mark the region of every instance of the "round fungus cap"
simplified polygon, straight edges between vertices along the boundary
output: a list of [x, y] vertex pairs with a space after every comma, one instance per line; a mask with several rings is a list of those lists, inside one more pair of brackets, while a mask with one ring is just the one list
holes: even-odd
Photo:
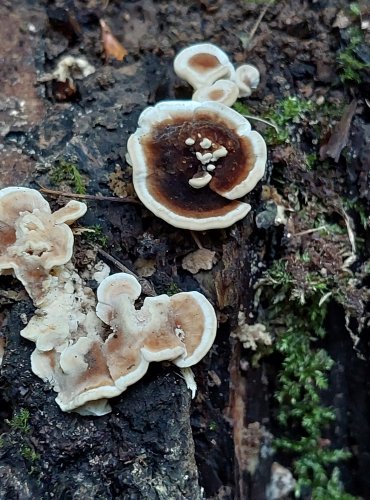
[[252, 65], [246, 64], [237, 68], [235, 74], [235, 82], [239, 89], [239, 97], [249, 97], [254, 89], [258, 87], [260, 80], [260, 74], [258, 69]]
[[[266, 145], [260, 134], [251, 130], [250, 124], [242, 115], [222, 104], [215, 102], [200, 103], [195, 101], [166, 101], [145, 109], [139, 118], [138, 129], [128, 140], [128, 151], [133, 169], [133, 181], [136, 192], [143, 204], [156, 215], [176, 227], [194, 230], [203, 230], [227, 227], [246, 216], [250, 209], [250, 205], [236, 200], [252, 190], [264, 174], [267, 155]], [[211, 174], [211, 179], [205, 173]], [[204, 179], [199, 184], [199, 178]]]
[[213, 84], [209, 86], [203, 87], [195, 91], [192, 97], [193, 100], [198, 102], [213, 101], [221, 103], [227, 106], [232, 106], [238, 98], [239, 94], [239, 88], [236, 83], [230, 80], [224, 80], [222, 79], [217, 81]]
[[207, 43], [193, 45], [182, 50], [176, 57], [174, 61], [174, 69], [176, 74], [188, 82], [192, 87], [196, 89], [213, 84], [217, 80], [224, 78], [232, 78], [236, 74], [233, 66], [225, 52], [215, 45]]

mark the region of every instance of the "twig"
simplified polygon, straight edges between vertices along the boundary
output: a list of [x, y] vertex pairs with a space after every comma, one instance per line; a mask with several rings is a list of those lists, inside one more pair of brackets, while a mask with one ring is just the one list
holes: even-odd
[[140, 201], [134, 198], [128, 197], [124, 198], [103, 196], [88, 195], [73, 193], [69, 193], [65, 192], [46, 188], [39, 184], [40, 188], [40, 192], [53, 196], [61, 196], [69, 198], [73, 198], [84, 199], [95, 201], [106, 201], [124, 203], [131, 203], [141, 205]]
[[200, 241], [200, 240], [195, 232], [191, 230], [190, 232], [193, 239], [198, 247], [198, 249], [204, 249], [204, 248], [201, 242]]
[[261, 122], [274, 128], [277, 133], [279, 133], [279, 129], [277, 125], [271, 122], [258, 117], [252, 116], [254, 115], [249, 115], [243, 114], [242, 116], [248, 119], [249, 119]]
[[324, 225], [317, 228], [313, 228], [296, 233], [293, 233], [292, 236], [302, 236], [304, 235], [313, 233], [319, 231], [325, 230], [328, 228]]
[[274, 2], [274, 0], [270, 0], [264, 7], [262, 10], [251, 31], [248, 40], [248, 44], [249, 46], [260, 24], [268, 9]]
[[356, 246], [355, 235], [352, 229], [351, 224], [351, 220], [349, 216], [346, 212], [343, 207], [342, 207], [339, 212], [342, 216], [345, 222], [347, 230], [348, 236], [351, 246], [353, 255], [356, 255]]
[[135, 277], [139, 282], [142, 287], [142, 291], [145, 295], [153, 297], [157, 295], [153, 287], [149, 281], [144, 278], [139, 277], [122, 263], [114, 257], [108, 253], [98, 246], [94, 244], [94, 247], [100, 255], [108, 260], [112, 263], [120, 270]]

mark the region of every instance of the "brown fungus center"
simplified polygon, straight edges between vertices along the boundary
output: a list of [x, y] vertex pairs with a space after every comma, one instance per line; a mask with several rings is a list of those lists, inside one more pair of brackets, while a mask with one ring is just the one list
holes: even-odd
[[189, 60], [189, 66], [193, 68], [198, 71], [205, 71], [213, 69], [221, 65], [219, 59], [215, 56], [211, 54], [205, 53], [199, 53], [192, 56]]
[[222, 90], [212, 90], [209, 94], [209, 98], [212, 100], [216, 101], [222, 99], [222, 98], [224, 95], [224, 91]]
[[[224, 121], [220, 120], [219, 116], [208, 113], [192, 119], [188, 116], [181, 116], [164, 121], [157, 125], [142, 141], [148, 169], [147, 178], [147, 186], [151, 195], [170, 210], [179, 214], [199, 218], [214, 216], [222, 216], [235, 207], [240, 202], [228, 200], [216, 193], [226, 191], [242, 181], [252, 169], [255, 161], [252, 144], [247, 137], [240, 137], [233, 128]], [[197, 157], [196, 153], [205, 154], [214, 152], [222, 147], [227, 149], [227, 155], [212, 161], [212, 180], [208, 185], [198, 190], [189, 185], [189, 180], [203, 171], [207, 173], [207, 164], [203, 164]], [[211, 142], [211, 146], [207, 148], [202, 147], [201, 143], [206, 138]], [[194, 140], [194, 144], [186, 143], [190, 139]]]

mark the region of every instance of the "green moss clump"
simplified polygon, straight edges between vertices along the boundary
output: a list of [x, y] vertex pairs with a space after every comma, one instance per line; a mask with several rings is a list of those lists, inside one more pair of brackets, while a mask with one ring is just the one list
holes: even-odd
[[39, 460], [40, 459], [40, 455], [29, 445], [22, 445], [21, 448], [21, 455], [28, 461], [32, 463], [33, 463]]
[[349, 42], [347, 46], [339, 52], [338, 59], [339, 71], [340, 77], [343, 83], [360, 83], [362, 79], [362, 71], [367, 68], [370, 68], [370, 64], [366, 63], [359, 59], [357, 53], [360, 47], [364, 42], [364, 36], [360, 28], [354, 27], [348, 28], [349, 36]]
[[304, 118], [306, 114], [314, 109], [314, 105], [311, 101], [298, 98], [294, 96], [288, 96], [277, 103], [274, 109], [264, 113], [263, 118], [272, 122], [278, 127], [278, 132], [272, 128], [267, 129], [264, 136], [268, 144], [281, 144], [289, 141], [291, 133], [291, 127], [295, 124], [299, 123]]
[[30, 413], [28, 409], [22, 408], [19, 412], [15, 414], [11, 420], [8, 423], [12, 429], [22, 431], [20, 432], [26, 433], [30, 432], [30, 427], [29, 423]]
[[54, 184], [59, 184], [65, 182], [71, 186], [75, 193], [80, 194], [86, 194], [86, 188], [84, 179], [79, 171], [77, 166], [73, 163], [63, 160], [59, 160], [54, 167], [52, 171], [51, 178]]
[[103, 248], [106, 248], [108, 244], [109, 239], [108, 238], [104, 233], [103, 227], [101, 225], [97, 224], [96, 225], [90, 226], [85, 229], [89, 229], [89, 231], [86, 231], [84, 234], [85, 239], [90, 243], [95, 244]]
[[174, 282], [172, 282], [169, 286], [167, 290], [166, 289], [166, 294], [169, 296], [171, 296], [176, 294], [182, 292], [182, 289]]
[[[328, 388], [328, 373], [333, 365], [333, 361], [325, 350], [316, 346], [317, 341], [325, 336], [324, 322], [326, 314], [326, 303], [320, 301], [330, 289], [330, 282], [315, 272], [309, 273], [305, 278], [307, 286], [303, 297], [294, 277], [290, 272], [285, 261], [281, 260], [276, 262], [266, 274], [263, 283], [262, 299], [270, 304], [265, 312], [268, 328], [276, 334], [275, 348], [282, 357], [282, 363], [278, 378], [278, 384], [275, 396], [279, 404], [276, 417], [283, 431], [283, 435], [275, 440], [275, 447], [285, 453], [293, 455], [293, 468], [296, 481], [296, 496], [300, 496], [303, 489], [309, 489], [314, 500], [332, 499], [349, 500], [353, 497], [344, 493], [337, 469], [332, 470], [332, 465], [350, 457], [350, 453], [345, 450], [333, 448], [324, 436], [327, 426], [335, 420], [334, 411], [321, 403], [321, 391]], [[300, 261], [307, 262], [307, 255], [302, 255]]]

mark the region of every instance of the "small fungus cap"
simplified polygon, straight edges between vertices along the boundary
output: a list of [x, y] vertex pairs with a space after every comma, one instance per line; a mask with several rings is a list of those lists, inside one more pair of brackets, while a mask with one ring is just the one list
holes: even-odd
[[192, 87], [196, 89], [213, 84], [216, 80], [230, 78], [234, 76], [235, 71], [233, 66], [225, 52], [215, 45], [207, 43], [193, 45], [182, 50], [176, 57], [174, 61], [174, 69], [176, 74], [188, 82]]
[[230, 80], [224, 80], [222, 79], [217, 81], [212, 85], [203, 87], [195, 91], [192, 97], [192, 100], [200, 102], [213, 101], [221, 103], [227, 106], [232, 106], [238, 98], [239, 94], [239, 88], [236, 83]]
[[239, 97], [249, 97], [254, 89], [258, 87], [260, 80], [260, 74], [258, 69], [252, 65], [246, 64], [237, 68], [235, 74], [235, 82], [239, 89]]
[[[138, 129], [128, 140], [128, 151], [133, 169], [133, 181], [136, 192], [143, 204], [156, 215], [176, 227], [194, 230], [203, 230], [227, 227], [246, 216], [250, 209], [250, 205], [235, 200], [252, 190], [264, 174], [267, 154], [264, 139], [256, 132], [251, 130], [250, 124], [242, 115], [222, 104], [214, 102], [201, 103], [194, 101], [166, 101], [145, 109], [139, 118]], [[208, 173], [213, 177], [202, 187], [198, 188], [191, 186], [203, 171]]]

